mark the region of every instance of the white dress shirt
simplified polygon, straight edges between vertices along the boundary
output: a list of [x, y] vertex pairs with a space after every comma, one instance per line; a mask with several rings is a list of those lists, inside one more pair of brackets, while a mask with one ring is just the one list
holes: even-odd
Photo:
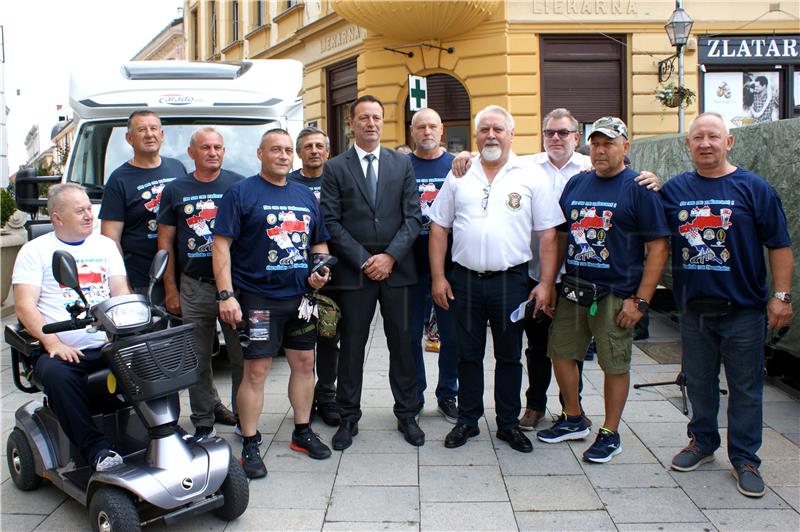
[[376, 183], [379, 175], [380, 146], [380, 145], [374, 150], [370, 152], [365, 151], [356, 144], [353, 145], [357, 153], [362, 170], [363, 177], [366, 179], [366, 175], [368, 161], [364, 158], [368, 153], [372, 153], [375, 157], [372, 163], [376, 178]]
[[[546, 176], [553, 192], [558, 201], [568, 180], [573, 176], [590, 167], [591, 163], [589, 156], [583, 155], [577, 152], [573, 152], [572, 156], [562, 168], [557, 168], [550, 160], [546, 151], [532, 155], [522, 157], [525, 159], [530, 159], [533, 163], [541, 168]], [[539, 240], [538, 235], [534, 233], [531, 240], [532, 259], [529, 263], [529, 277], [538, 281], [540, 277], [539, 250]], [[557, 275], [557, 278], [566, 271], [562, 263], [561, 270]]]
[[429, 216], [435, 224], [452, 229], [453, 235], [452, 260], [468, 269], [479, 272], [503, 271], [531, 260], [531, 236], [533, 232], [548, 229], [559, 225], [565, 221], [556, 197], [547, 183], [543, 170], [527, 158], [520, 158], [512, 153], [507, 161], [489, 185], [478, 155], [473, 159], [470, 168], [462, 178], [456, 178], [450, 173], [431, 207]]

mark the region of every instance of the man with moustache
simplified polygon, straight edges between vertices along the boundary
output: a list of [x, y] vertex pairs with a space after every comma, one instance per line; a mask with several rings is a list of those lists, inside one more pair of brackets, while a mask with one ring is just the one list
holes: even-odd
[[[672, 459], [671, 469], [684, 472], [693, 471], [703, 464], [714, 460], [714, 452], [721, 445], [718, 425], [720, 364], [724, 365], [729, 393], [727, 416], [727, 450], [739, 492], [750, 497], [762, 497], [766, 490], [759, 471], [760, 459], [757, 454], [762, 442], [762, 425], [765, 333], [767, 329], [778, 329], [790, 325], [792, 317], [791, 288], [793, 269], [791, 241], [780, 197], [764, 178], [729, 162], [727, 157], [735, 141], [718, 113], [702, 113], [691, 123], [686, 142], [696, 170], [675, 176], [664, 185], [662, 195], [668, 223], [672, 232], [673, 290], [679, 311], [683, 352], [682, 366], [693, 414], [686, 430], [691, 442]], [[767, 250], [774, 288], [772, 295], [768, 291], [763, 248]]]
[[195, 164], [194, 171], [167, 184], [163, 190], [159, 209], [158, 248], [167, 250], [170, 256], [164, 275], [166, 306], [169, 311], [182, 316], [184, 323], [198, 324], [194, 330], [199, 368], [198, 382], [189, 389], [192, 422], [196, 428], [195, 438], [215, 436], [214, 425], [216, 419], [222, 418], [229, 424], [236, 424], [236, 398], [243, 371], [242, 352], [237, 333], [225, 322], [220, 323], [225, 338], [227, 355], [231, 366], [232, 414], [222, 403], [213, 382], [212, 355], [218, 317], [216, 290], [211, 258], [213, 236], [212, 231], [220, 199], [230, 186], [244, 177], [222, 168], [225, 149], [222, 135], [212, 127], [204, 127], [195, 131], [191, 136], [188, 154]]
[[[440, 144], [444, 129], [439, 115], [434, 109], [426, 108], [418, 111], [413, 115], [410, 127], [415, 149], [410, 155], [420, 197], [420, 206], [422, 211], [423, 227], [413, 246], [418, 282], [411, 289], [410, 315], [411, 319], [411, 349], [417, 363], [417, 377], [421, 409], [424, 402], [423, 393], [427, 386], [425, 368], [421, 342], [425, 320], [430, 315], [431, 303], [431, 274], [428, 250], [428, 238], [431, 222], [428, 213], [449, 172], [453, 158]], [[458, 417], [457, 402], [458, 350], [452, 335], [454, 326], [450, 312], [437, 305], [435, 309], [440, 341], [438, 364], [439, 371], [436, 392], [438, 410], [448, 422], [455, 423]], [[449, 242], [445, 260], [445, 272], [448, 277], [452, 266]]]
[[[478, 421], [483, 414], [483, 360], [485, 349], [487, 320], [491, 328], [495, 359], [495, 401], [497, 416], [497, 437], [519, 452], [532, 452], [532, 444], [517, 426], [520, 406], [522, 322], [511, 322], [511, 313], [528, 299], [535, 300], [534, 315], [541, 311], [551, 313], [554, 300], [553, 286], [557, 270], [556, 227], [564, 221], [555, 196], [537, 167], [516, 157], [511, 151], [514, 132], [514, 119], [504, 108], [492, 105], [479, 112], [475, 118], [475, 131], [480, 157], [463, 178], [448, 177], [437, 197], [430, 214], [432, 221], [429, 246], [434, 302], [444, 309], [452, 308], [459, 354], [458, 377], [458, 422], [445, 438], [445, 447], [452, 448], [464, 445], [469, 438], [479, 434]], [[542, 281], [530, 292], [527, 273], [531, 252], [531, 236], [535, 230], [540, 238], [539, 254]], [[448, 231], [453, 228], [452, 258], [454, 263], [450, 281], [445, 274], [445, 259]]]
[[54, 230], [25, 244], [18, 253], [12, 276], [16, 314], [28, 333], [40, 341], [43, 351], [35, 360], [35, 373], [43, 384], [47, 399], [67, 437], [80, 451], [84, 459], [98, 471], [108, 470], [123, 463], [123, 458], [113, 450], [111, 442], [96, 427], [90, 414], [90, 406], [84, 390], [88, 374], [107, 367], [100, 348], [107, 342], [105, 331], [89, 333], [85, 329], [49, 334], [42, 333], [43, 325], [72, 318], [66, 307], [75, 300], [75, 291], [59, 284], [53, 277], [52, 258], [56, 250], [67, 251], [74, 257], [80, 271], [86, 271], [94, 282], [80, 286], [90, 305], [98, 304], [108, 298], [129, 293], [123, 260], [114, 242], [105, 236], [93, 234], [92, 205], [83, 187], [72, 183], [53, 185], [48, 192], [47, 207]]
[[[125, 137], [133, 149], [133, 157], [112, 172], [105, 185], [99, 216], [101, 220], [101, 233], [115, 241], [123, 256], [133, 292], [146, 293], [149, 281], [148, 274], [151, 262], [157, 250], [157, 219], [162, 191], [167, 183], [187, 173], [181, 161], [160, 156], [160, 147], [164, 140], [164, 134], [159, 116], [153, 111], [145, 109], [133, 112], [129, 117]], [[153, 296], [155, 302], [160, 303], [165, 299], [163, 289], [160, 282]]]
[[408, 156], [380, 146], [384, 115], [383, 104], [375, 96], [363, 95], [353, 103], [349, 119], [355, 142], [352, 148], [327, 162], [324, 167], [321, 203], [330, 236], [329, 244], [332, 253], [340, 259], [330, 287], [341, 310], [341, 348], [338, 371], [337, 403], [342, 420], [332, 442], [335, 450], [349, 448], [358, 432], [358, 422], [361, 416], [361, 395], [366, 342], [376, 305], [379, 301], [390, 357], [389, 381], [395, 402], [394, 413], [398, 420], [397, 427], [412, 446], [424, 445], [425, 436], [415, 420], [419, 407], [415, 362], [410, 350], [408, 321], [409, 287], [416, 283], [416, 273], [411, 248], [421, 228], [421, 214], [412, 165]]
[[[314, 404], [311, 412], [318, 414], [325, 424], [336, 427], [340, 421], [340, 416], [335, 402], [336, 388], [336, 377], [339, 354], [339, 335], [337, 327], [336, 336], [332, 338], [317, 336], [315, 367], [317, 379], [314, 394]], [[329, 156], [330, 142], [325, 132], [318, 128], [309, 126], [299, 132], [296, 142], [296, 152], [302, 163], [302, 168], [288, 174], [287, 179], [308, 187], [319, 202], [320, 198], [323, 168]]]
[[290, 444], [291, 449], [317, 459], [330, 458], [331, 451], [309, 427], [314, 391], [314, 348], [316, 340], [316, 326], [305, 294], [322, 287], [328, 280], [327, 268], [310, 273], [315, 253], [328, 253], [326, 242], [328, 235], [315, 198], [308, 188], [286, 179], [291, 169], [294, 152], [292, 140], [288, 132], [282, 129], [271, 129], [263, 135], [257, 154], [261, 162], [260, 172], [231, 186], [222, 198], [215, 222], [212, 259], [220, 317], [234, 328], [242, 320], [248, 341], [244, 351], [244, 373], [237, 397], [243, 443], [242, 464], [248, 478], [266, 477], [267, 471], [258, 448], [262, 438], [256, 427], [264, 404], [264, 384], [270, 370], [272, 359], [283, 346], [291, 370], [288, 393], [294, 414], [295, 425]]
[[630, 147], [627, 128], [623, 121], [614, 117], [604, 117], [594, 122], [590, 138], [590, 157], [595, 170], [576, 175], [567, 182], [559, 203], [568, 222], [559, 227], [559, 251], [562, 261], [566, 254], [566, 273], [562, 277], [562, 287], [550, 334], [548, 352], [564, 403], [564, 410], [552, 427], [538, 432], [537, 438], [546, 443], [585, 438], [591, 432], [581, 413], [578, 391], [578, 361], [582, 360], [593, 336], [597, 346], [597, 360], [604, 373], [605, 419], [594, 444], [582, 454], [586, 462], [605, 463], [622, 450], [618, 427], [629, 390], [633, 327], [647, 309], [661, 275], [667, 254], [667, 229], [658, 195], [634, 183], [635, 172], [625, 166], [624, 160]]

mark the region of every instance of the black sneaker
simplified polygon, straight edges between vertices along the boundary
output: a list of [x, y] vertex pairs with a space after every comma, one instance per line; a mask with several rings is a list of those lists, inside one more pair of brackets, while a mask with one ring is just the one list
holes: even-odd
[[458, 410], [455, 397], [448, 397], [438, 401], [438, 410], [442, 415], [448, 422], [453, 424], [457, 423], [458, 417]]
[[251, 441], [249, 444], [244, 446], [242, 451], [241, 464], [248, 478], [259, 478], [267, 476], [267, 470], [260, 454], [258, 445]]
[[599, 431], [595, 441], [592, 446], [583, 453], [583, 460], [587, 462], [601, 463], [605, 463], [609, 461], [616, 455], [622, 452], [621, 440], [618, 432], [612, 431], [602, 427]]
[[193, 441], [199, 441], [207, 438], [211, 438], [216, 437], [216, 433], [213, 427], [198, 426], [194, 435]]
[[104, 471], [109, 470], [124, 463], [122, 456], [110, 449], [107, 449], [100, 452], [95, 459], [95, 471]]
[[[254, 437], [256, 445], [260, 446], [262, 443], [262, 436], [258, 429]], [[243, 434], [242, 434], [240, 425], [238, 423], [235, 427], [234, 432], [239, 437], [243, 438]]]
[[329, 458], [333, 452], [329, 449], [309, 427], [299, 433], [293, 432], [290, 448], [295, 451], [306, 454], [312, 458], [319, 460]]
[[340, 424], [341, 420], [340, 414], [337, 406], [335, 402], [321, 403], [318, 402], [315, 409], [316, 413], [327, 426], [337, 426]]
[[538, 431], [537, 438], [546, 443], [555, 443], [570, 440], [582, 439], [590, 434], [590, 430], [586, 424], [582, 417], [577, 421], [569, 421], [566, 414], [563, 411], [551, 428]]

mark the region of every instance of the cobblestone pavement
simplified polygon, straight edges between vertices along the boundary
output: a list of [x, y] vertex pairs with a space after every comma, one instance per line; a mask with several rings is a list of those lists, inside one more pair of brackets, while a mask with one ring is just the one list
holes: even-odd
[[[485, 415], [480, 424], [481, 434], [459, 449], [447, 450], [442, 443], [451, 426], [437, 412], [433, 386], [428, 389], [420, 424], [428, 439], [423, 447], [410, 447], [397, 430], [388, 383], [388, 352], [379, 317], [375, 320], [365, 367], [362, 420], [352, 448], [317, 462], [288, 449], [294, 419], [286, 393], [289, 370], [285, 358], [277, 359], [267, 382], [264, 412], [258, 425], [265, 438], [261, 448], [270, 475], [250, 483], [250, 507], [239, 520], [227, 524], [208, 514], [170, 528], [174, 530], [445, 530], [800, 530], [800, 410], [798, 400], [771, 384], [765, 389], [763, 461], [761, 469], [768, 488], [762, 499], [748, 499], [737, 492], [724, 447], [716, 453], [716, 460], [689, 474], [669, 471], [669, 459], [686, 444], [685, 419], [680, 410], [680, 393], [676, 385], [631, 391], [621, 426], [623, 452], [606, 465], [583, 464], [580, 453], [592, 442], [602, 418], [602, 373], [595, 362], [585, 363], [584, 409], [595, 422], [592, 435], [585, 441], [548, 445], [534, 439], [534, 453], [520, 454], [495, 437], [492, 351], [487, 352], [485, 374]], [[0, 525], [4, 531], [80, 530], [89, 528], [85, 509], [48, 484], [33, 492], [23, 493], [12, 484], [4, 455], [0, 469]], [[4, 345], [0, 362], [3, 441], [13, 428], [14, 410], [32, 398], [13, 388], [8, 350]], [[674, 364], [660, 364], [635, 347], [631, 376], [633, 383], [672, 380], [680, 368]], [[217, 386], [224, 401], [230, 403], [229, 373], [224, 360], [215, 366]], [[654, 339], [675, 339], [674, 329], [656, 321]], [[216, 428], [240, 454], [240, 440], [229, 427]], [[436, 354], [426, 353], [429, 382], [436, 383]], [[313, 427], [327, 443], [335, 430], [315, 420]], [[557, 386], [552, 382], [548, 405], [552, 414], [558, 413]], [[725, 427], [726, 398], [722, 398], [720, 425]], [[183, 413], [188, 415], [188, 398], [183, 393]], [[188, 417], [181, 418], [182, 425], [192, 432]]]

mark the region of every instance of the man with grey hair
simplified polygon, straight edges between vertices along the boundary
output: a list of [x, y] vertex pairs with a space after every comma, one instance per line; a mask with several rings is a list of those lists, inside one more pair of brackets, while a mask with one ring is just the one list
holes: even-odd
[[170, 255], [164, 277], [167, 309], [172, 313], [181, 314], [185, 323], [196, 323], [195, 334], [199, 367], [198, 382], [189, 389], [192, 422], [196, 428], [197, 438], [214, 436], [214, 421], [229, 425], [237, 424], [236, 397], [243, 373], [243, 356], [237, 333], [226, 323], [219, 320], [225, 338], [227, 355], [231, 366], [232, 412], [223, 404], [213, 383], [212, 352], [217, 328], [218, 316], [216, 301], [216, 289], [211, 256], [213, 237], [212, 231], [220, 199], [230, 186], [244, 177], [222, 168], [225, 149], [222, 135], [212, 127], [202, 127], [192, 134], [187, 152], [196, 165], [194, 171], [167, 184], [162, 191], [158, 220], [158, 248], [167, 250]]
[[[339, 328], [333, 338], [317, 335], [315, 366], [317, 380], [314, 391], [314, 403], [312, 407], [312, 414], [317, 414], [328, 426], [338, 426], [341, 418], [335, 401], [336, 391], [336, 379], [339, 355]], [[299, 132], [296, 142], [296, 152], [302, 163], [302, 168], [288, 174], [287, 179], [309, 188], [319, 203], [324, 163], [329, 159], [330, 141], [324, 131], [316, 127], [308, 126]]]
[[[458, 422], [445, 439], [445, 447], [454, 448], [465, 444], [469, 438], [479, 434], [478, 421], [483, 414], [483, 360], [485, 349], [487, 320], [492, 330], [495, 360], [495, 401], [497, 416], [497, 437], [519, 452], [532, 452], [532, 444], [517, 426], [520, 407], [522, 321], [511, 321], [511, 313], [530, 299], [533, 314], [552, 312], [554, 301], [553, 287], [557, 270], [556, 227], [564, 221], [555, 196], [541, 169], [510, 152], [515, 129], [513, 118], [502, 106], [488, 106], [475, 117], [475, 133], [480, 155], [462, 179], [449, 174], [429, 214], [432, 221], [429, 244], [433, 301], [445, 310], [452, 307], [459, 353], [458, 380]], [[532, 257], [531, 236], [535, 231], [540, 238], [539, 253], [542, 282], [530, 291], [528, 279], [528, 262]], [[452, 227], [453, 237], [452, 253], [453, 269], [449, 281], [445, 274], [445, 257], [448, 233]]]
[[93, 233], [92, 206], [83, 186], [67, 183], [51, 187], [48, 194], [48, 209], [54, 230], [25, 244], [18, 254], [12, 276], [16, 314], [28, 333], [41, 343], [43, 351], [35, 360], [35, 372], [43, 384], [49, 403], [68, 438], [79, 449], [85, 461], [100, 471], [122, 464], [122, 457], [114, 451], [108, 438], [97, 429], [90, 414], [90, 407], [84, 390], [87, 374], [108, 366], [101, 354], [101, 348], [107, 341], [105, 332], [88, 332], [83, 329], [45, 335], [42, 329], [45, 324], [71, 319], [68, 307], [77, 297], [70, 288], [62, 286], [55, 280], [51, 267], [53, 253], [58, 250], [67, 251], [74, 257], [80, 273], [81, 288], [90, 306], [112, 297], [129, 293], [123, 260], [114, 242], [107, 237]]

